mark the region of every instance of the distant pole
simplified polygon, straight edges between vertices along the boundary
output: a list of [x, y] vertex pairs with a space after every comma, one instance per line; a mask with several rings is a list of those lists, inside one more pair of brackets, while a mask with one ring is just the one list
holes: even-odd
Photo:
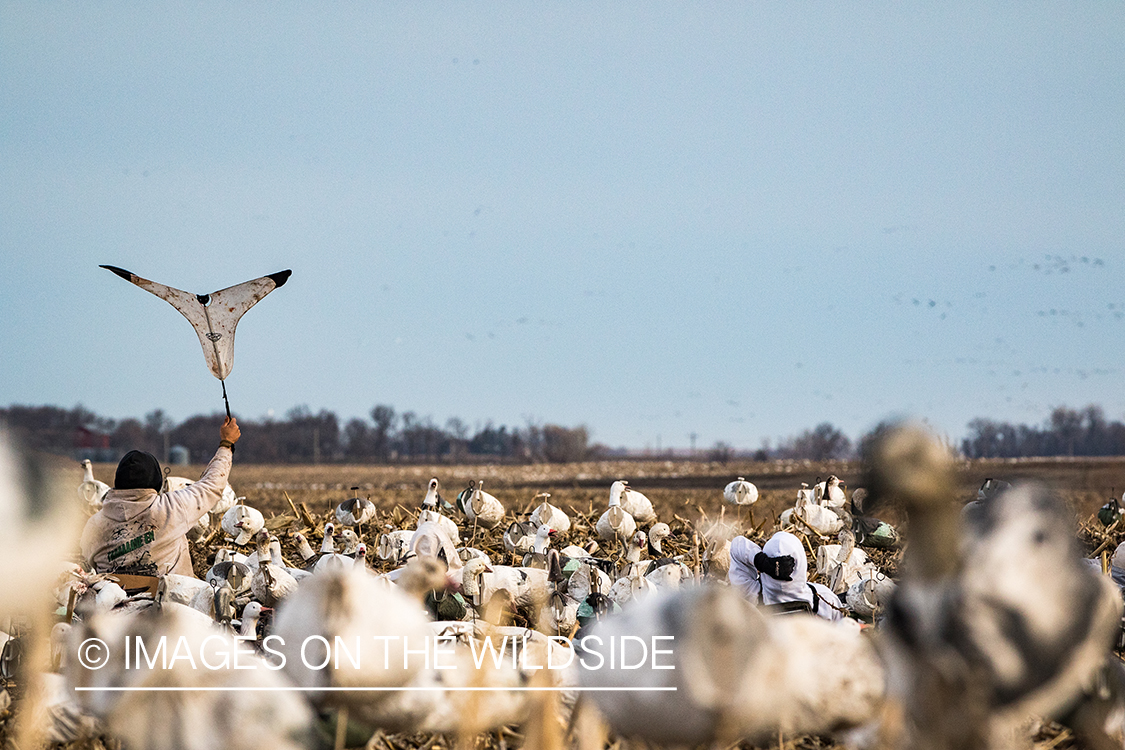
[[319, 464], [320, 460], [319, 427], [313, 427], [313, 464]]
[[693, 432], [689, 434], [690, 442], [690, 446], [691, 454], [694, 458], [696, 451], [696, 447], [697, 433]]

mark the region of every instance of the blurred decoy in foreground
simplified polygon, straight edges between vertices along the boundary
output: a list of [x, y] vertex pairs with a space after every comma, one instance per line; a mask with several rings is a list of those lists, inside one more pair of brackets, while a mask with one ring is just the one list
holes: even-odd
[[899, 502], [909, 516], [910, 542], [904, 554], [902, 579], [888, 605], [883, 642], [889, 692], [885, 726], [893, 728], [888, 739], [899, 747], [935, 749], [1009, 747], [1032, 716], [1071, 722], [1081, 742], [1099, 748], [1112, 746], [1103, 728], [1085, 718], [1083, 690], [1104, 667], [1120, 623], [1122, 602], [1108, 579], [1093, 572], [1080, 558], [1072, 520], [1063, 502], [1040, 485], [1020, 485], [999, 493], [985, 504], [982, 518], [962, 531], [954, 488], [954, 470], [949, 451], [919, 427], [897, 427], [887, 432], [873, 447], [867, 471], [871, 499], [877, 503]]
[[856, 628], [845, 627], [805, 615], [768, 618], [731, 588], [712, 584], [651, 595], [602, 620], [577, 638], [580, 682], [584, 687], [619, 688], [621, 692], [602, 691], [589, 694], [616, 733], [663, 744], [693, 746], [717, 741], [721, 746], [742, 739], [758, 742], [784, 736], [838, 732], [868, 723], [876, 717], [883, 693], [883, 669], [870, 640]]

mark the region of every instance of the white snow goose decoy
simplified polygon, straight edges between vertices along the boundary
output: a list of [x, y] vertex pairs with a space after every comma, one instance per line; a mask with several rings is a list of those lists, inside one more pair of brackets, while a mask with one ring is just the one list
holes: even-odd
[[630, 514], [638, 525], [647, 525], [655, 522], [657, 517], [651, 502], [645, 495], [629, 487], [628, 482], [621, 480], [617, 480], [611, 484], [610, 493], [610, 505], [617, 499], [624, 510]]
[[755, 526], [753, 514], [753, 505], [759, 500], [759, 492], [756, 486], [743, 477], [739, 477], [734, 481], [730, 482], [724, 489], [723, 495], [724, 501], [737, 507], [739, 512], [739, 520], [741, 525], [741, 511], [743, 506], [747, 506], [749, 510], [751, 527]]
[[324, 526], [321, 550], [312, 562], [311, 567], [307, 569], [314, 573], [322, 573], [331, 570], [346, 569], [351, 567], [354, 559], [335, 552], [334, 541], [334, 524], [329, 523]]
[[483, 491], [483, 480], [478, 480], [475, 484], [471, 484], [457, 496], [457, 503], [461, 511], [473, 525], [486, 529], [495, 528], [502, 520], [505, 512], [503, 506], [495, 496]]
[[404, 562], [409, 552], [411, 538], [415, 534], [415, 530], [391, 530], [379, 535], [376, 547], [376, 556], [379, 560], [389, 562], [394, 565], [398, 565]]
[[230, 508], [223, 516], [221, 524], [223, 530], [228, 536], [232, 537], [236, 545], [245, 545], [250, 543], [254, 537], [264, 526], [264, 518], [261, 512], [254, 508], [243, 504], [239, 504]]
[[81, 462], [84, 473], [83, 481], [78, 488], [78, 494], [81, 500], [94, 510], [100, 510], [105, 495], [110, 489], [109, 485], [94, 478], [92, 464], [88, 458]]
[[417, 519], [417, 526], [427, 522], [434, 522], [440, 524], [455, 544], [460, 543], [460, 534], [457, 524], [450, 518], [441, 513], [441, 507], [444, 501], [439, 493], [439, 482], [437, 478], [432, 478], [429, 482], [427, 492], [423, 500], [421, 509]]
[[542, 497], [542, 502], [533, 511], [530, 517], [530, 522], [536, 526], [546, 524], [560, 534], [565, 534], [570, 530], [571, 522], [568, 515], [558, 507], [549, 503], [550, 493], [541, 493], [535, 496], [536, 501]]
[[296, 580], [278, 560], [277, 564], [271, 560], [270, 539], [267, 531], [263, 529], [257, 533], [258, 558], [259, 563], [250, 583], [250, 587], [253, 598], [266, 606], [275, 606], [298, 589], [298, 584]]
[[663, 522], [655, 523], [649, 530], [648, 535], [648, 549], [650, 557], [658, 559], [666, 556], [662, 548], [663, 540], [670, 536], [671, 532], [669, 525]]
[[595, 526], [599, 538], [608, 541], [617, 539], [624, 541], [632, 537], [637, 529], [637, 523], [631, 514], [622, 507], [621, 500], [621, 491], [616, 494], [611, 492], [609, 507], [599, 518]]
[[523, 556], [523, 567], [530, 567], [546, 569], [548, 566], [547, 554], [550, 543], [550, 537], [555, 534], [555, 530], [544, 524], [538, 528], [535, 539], [532, 546], [532, 550]]

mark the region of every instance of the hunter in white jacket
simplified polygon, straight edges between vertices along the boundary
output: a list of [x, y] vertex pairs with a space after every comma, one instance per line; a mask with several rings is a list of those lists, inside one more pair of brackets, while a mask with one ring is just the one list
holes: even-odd
[[162, 493], [163, 476], [157, 461], [151, 454], [131, 450], [119, 463], [113, 488], [106, 494], [102, 508], [88, 520], [81, 538], [81, 553], [95, 571], [157, 576], [172, 573], [194, 577], [186, 535], [187, 531], [221, 499], [231, 469], [234, 445], [241, 435], [234, 417], [226, 420], [220, 429], [220, 446], [199, 480], [179, 490]]

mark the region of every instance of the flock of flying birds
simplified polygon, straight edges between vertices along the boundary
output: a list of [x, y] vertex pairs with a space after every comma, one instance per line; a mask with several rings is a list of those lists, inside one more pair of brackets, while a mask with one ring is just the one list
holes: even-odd
[[[204, 578], [164, 575], [153, 592], [127, 592], [109, 575], [90, 573], [70, 563], [54, 585], [55, 603], [67, 616], [51, 630], [49, 669], [38, 675], [46, 712], [40, 731], [58, 743], [108, 733], [130, 747], [311, 747], [319, 716], [336, 714], [340, 745], [347, 724], [380, 733], [425, 732], [469, 737], [515, 725], [528, 726], [526, 744], [570, 726], [578, 744], [606, 741], [604, 732], [669, 745], [768, 741], [815, 733], [858, 747], [987, 748], [1026, 745], [1031, 720], [1059, 719], [1090, 747], [1121, 747], [1120, 663], [1111, 650], [1121, 626], [1121, 596], [1111, 581], [1082, 559], [1067, 509], [1050, 492], [1033, 484], [984, 493], [967, 515], [955, 497], [953, 465], [945, 450], [920, 429], [902, 426], [881, 441], [861, 489], [848, 494], [835, 477], [798, 491], [796, 504], [779, 518], [780, 532], [803, 540], [826, 596], [837, 596], [827, 618], [808, 606], [762, 606], [737, 583], [768, 575], [730, 553], [759, 492], [742, 477], [726, 486], [723, 498], [737, 507], [739, 523], [687, 530], [688, 543], [669, 544], [671, 531], [646, 496], [619, 480], [612, 484], [604, 513], [579, 523], [541, 494], [527, 521], [518, 521], [477, 481], [448, 503], [433, 478], [410, 529], [376, 528], [377, 507], [358, 495], [338, 505], [317, 549], [298, 531], [288, 561], [261, 513], [229, 492], [192, 532], [203, 538], [218, 524], [232, 545], [219, 550]], [[869, 515], [892, 502], [907, 512], [910, 534], [895, 581], [880, 571], [863, 547], [901, 547], [897, 531]], [[155, 644], [165, 638], [171, 668], [141, 660], [135, 643]], [[79, 495], [94, 508], [105, 491], [88, 464]], [[113, 658], [93, 669], [81, 651], [94, 637]], [[642, 644], [643, 658], [625, 667], [625, 643]], [[800, 585], [808, 560], [789, 574]], [[560, 534], [579, 543], [551, 546]]]

